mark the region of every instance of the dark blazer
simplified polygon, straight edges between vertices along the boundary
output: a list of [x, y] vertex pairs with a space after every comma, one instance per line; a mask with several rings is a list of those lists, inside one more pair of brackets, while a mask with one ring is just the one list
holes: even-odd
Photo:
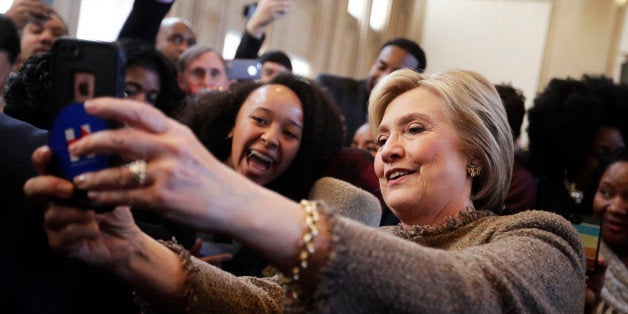
[[367, 79], [359, 80], [325, 74], [321, 74], [315, 79], [329, 91], [344, 115], [346, 128], [344, 141], [343, 142], [345, 146], [350, 146], [355, 132], [361, 125], [367, 121], [367, 109], [369, 93], [367, 90]]
[[18, 234], [28, 237], [39, 231], [43, 232], [40, 224], [38, 230], [24, 232], [23, 225], [31, 215], [41, 213], [31, 213], [24, 199], [23, 186], [26, 181], [37, 174], [31, 159], [32, 152], [38, 147], [47, 143], [48, 132], [37, 128], [27, 123], [8, 116], [0, 112], [0, 144], [2, 153], [0, 157], [0, 199], [0, 209], [1, 215], [0, 223], [3, 239], [13, 241], [5, 241], [4, 251], [13, 252], [21, 247], [26, 239]]

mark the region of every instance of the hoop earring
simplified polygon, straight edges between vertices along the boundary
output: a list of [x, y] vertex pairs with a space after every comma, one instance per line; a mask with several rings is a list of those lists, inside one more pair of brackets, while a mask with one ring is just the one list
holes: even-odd
[[478, 165], [474, 163], [471, 163], [466, 166], [466, 170], [469, 176], [473, 178], [477, 176], [481, 173], [481, 171], [478, 166]]

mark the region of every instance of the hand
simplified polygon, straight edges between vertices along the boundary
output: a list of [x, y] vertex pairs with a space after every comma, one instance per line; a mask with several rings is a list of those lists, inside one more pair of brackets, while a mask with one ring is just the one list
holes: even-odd
[[255, 11], [251, 18], [247, 22], [245, 28], [248, 33], [254, 37], [260, 39], [263, 35], [265, 27], [275, 20], [285, 15], [290, 7], [290, 0], [260, 0]]
[[205, 256], [204, 257], [199, 254], [202, 248], [202, 239], [197, 238], [194, 245], [190, 248], [189, 252], [194, 256], [205, 262], [213, 265], [217, 267], [221, 267], [223, 263], [229, 260], [233, 257], [232, 254], [228, 253]]
[[125, 206], [119, 206], [111, 212], [101, 214], [97, 214], [93, 211], [72, 208], [53, 204], [45, 211], [44, 227], [48, 237], [49, 245], [54, 249], [70, 257], [75, 258], [91, 265], [110, 269], [114, 269], [127, 264], [131, 257], [141, 251], [142, 233], [134, 223], [129, 208]]
[[91, 173], [86, 173], [75, 178], [74, 182], [77, 187], [89, 191], [88, 196], [94, 201], [105, 204], [126, 204], [154, 210], [166, 218], [198, 229], [213, 232], [220, 232], [231, 227], [237, 218], [232, 217], [254, 206], [242, 204], [262, 188], [239, 175], [211, 155], [188, 128], [175, 121], [168, 118], [155, 108], [139, 102], [113, 98], [101, 98], [85, 102], [85, 108], [88, 113], [102, 118], [115, 120], [131, 127], [93, 133], [72, 144], [69, 149], [75, 155], [80, 156], [98, 153], [117, 155], [124, 160], [133, 160], [142, 159], [146, 161], [146, 181], [141, 185], [134, 177], [129, 166], [122, 166]]
[[199, 257], [199, 259], [209, 264], [213, 265], [217, 267], [222, 267], [222, 263], [223, 263], [230, 260], [233, 256], [231, 254], [227, 253], [222, 253], [224, 254], [210, 255], [212, 256]]
[[604, 283], [605, 273], [608, 266], [607, 262], [603, 256], [599, 256], [597, 261], [598, 265], [595, 271], [587, 272], [586, 276], [585, 297], [585, 313], [592, 313], [595, 308], [599, 302], [601, 293]]
[[[295, 245], [303, 233], [302, 223], [306, 217], [298, 204], [247, 179], [229, 168], [210, 154], [187, 127], [167, 117], [157, 109], [147, 104], [126, 99], [108, 98], [98, 98], [85, 102], [86, 113], [102, 118], [114, 120], [130, 127], [96, 132], [84, 137], [70, 145], [69, 150], [75, 157], [101, 153], [116, 155], [125, 160], [143, 159], [146, 163], [145, 181], [141, 185], [128, 166], [114, 167], [95, 172], [82, 174], [74, 179], [75, 186], [88, 191], [90, 200], [104, 204], [127, 204], [153, 210], [167, 219], [204, 231], [230, 236], [260, 251], [284, 271], [294, 266], [294, 258], [298, 253]], [[153, 270], [159, 259], [149, 260], [151, 266], [139, 269], [167, 287], [164, 276]], [[176, 255], [170, 254], [169, 272], [176, 274], [181, 271]], [[162, 247], [151, 246], [154, 251], [163, 251], [153, 256], [168, 256]], [[319, 223], [321, 234], [325, 234], [324, 218]], [[133, 271], [122, 275], [132, 283]], [[329, 239], [320, 234], [318, 239]]]
[[14, 0], [11, 6], [4, 14], [11, 19], [15, 24], [18, 29], [22, 28], [29, 22], [34, 19], [39, 20], [47, 20], [54, 12], [53, 8], [48, 5], [37, 0]]
[[139, 228], [134, 225], [132, 217], [128, 208], [124, 206], [120, 206], [110, 213], [100, 215], [90, 210], [79, 209], [62, 206], [49, 201], [54, 198], [65, 199], [71, 196], [74, 188], [71, 182], [64, 179], [43, 174], [52, 157], [50, 149], [44, 146], [36, 150], [33, 154], [33, 162], [41, 175], [27, 181], [24, 187], [25, 194], [32, 198], [46, 201], [50, 204], [46, 210], [44, 217], [44, 224], [50, 246], [54, 249], [72, 257], [96, 266], [105, 267], [113, 267], [124, 264], [135, 248], [134, 244], [141, 238]]

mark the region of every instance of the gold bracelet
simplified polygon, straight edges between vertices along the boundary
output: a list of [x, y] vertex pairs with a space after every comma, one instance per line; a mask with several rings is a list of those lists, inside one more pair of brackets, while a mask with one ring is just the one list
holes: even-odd
[[293, 267], [290, 279], [289, 279], [287, 291], [291, 297], [295, 299], [298, 298], [298, 293], [294, 288], [294, 284], [299, 280], [302, 273], [308, 266], [308, 258], [314, 253], [315, 249], [313, 242], [316, 237], [319, 233], [317, 226], [317, 222], [319, 221], [319, 215], [317, 202], [315, 201], [302, 200], [300, 204], [305, 213], [305, 219], [304, 223], [307, 230], [304, 232], [302, 239], [302, 246], [299, 255], [299, 260], [296, 266]]

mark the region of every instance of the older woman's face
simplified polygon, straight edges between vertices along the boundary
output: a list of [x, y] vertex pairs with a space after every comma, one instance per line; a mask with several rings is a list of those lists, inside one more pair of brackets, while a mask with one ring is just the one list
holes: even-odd
[[406, 92], [393, 100], [386, 109], [377, 131], [375, 139], [380, 148], [375, 157], [375, 169], [385, 201], [404, 224], [429, 224], [439, 221], [445, 217], [452, 216], [470, 204], [471, 181], [466, 176], [465, 167], [468, 162], [467, 158], [457, 146], [457, 132], [443, 113], [444, 100], [428, 89], [421, 87]]
[[624, 248], [628, 246], [628, 162], [621, 161], [611, 164], [604, 173], [602, 177], [597, 191], [594, 197], [593, 209], [595, 215], [603, 219], [602, 232], [603, 239], [612, 247], [617, 247]]
[[297, 154], [301, 142], [303, 127], [303, 112], [302, 105], [297, 95], [290, 89], [282, 85], [266, 85], [255, 90], [245, 101], [238, 113], [232, 134], [232, 151], [226, 163], [241, 174], [261, 185], [266, 185], [286, 171], [292, 163]]

